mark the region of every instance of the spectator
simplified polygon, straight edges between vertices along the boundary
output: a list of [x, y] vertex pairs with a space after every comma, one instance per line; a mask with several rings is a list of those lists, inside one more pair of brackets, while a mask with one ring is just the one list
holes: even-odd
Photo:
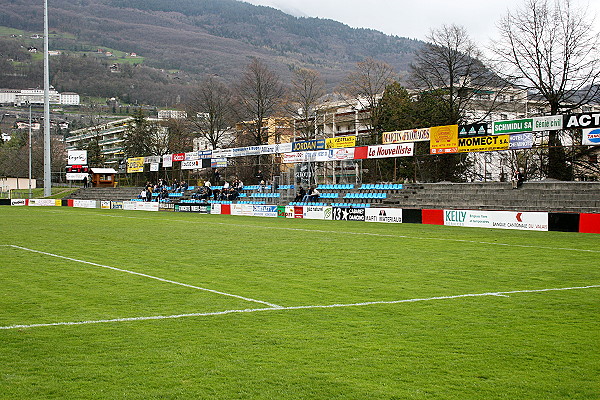
[[313, 186], [309, 187], [309, 188], [307, 192], [304, 196], [302, 201], [305, 202], [309, 202], [313, 193], [313, 192], [315, 189], [315, 187]]
[[512, 187], [513, 189], [517, 189], [521, 187], [525, 179], [523, 174], [520, 169], [516, 169], [514, 175], [513, 174]]
[[256, 180], [256, 181], [259, 185], [264, 180], [264, 176], [262, 172], [262, 170], [258, 170], [258, 171], [255, 176]]
[[320, 195], [320, 194], [317, 188], [313, 188], [313, 190], [310, 196], [310, 200], [311, 202], [315, 202], [319, 199]]
[[301, 186], [300, 186], [296, 196], [294, 200], [294, 202], [301, 202], [306, 194], [306, 193], [305, 189]]

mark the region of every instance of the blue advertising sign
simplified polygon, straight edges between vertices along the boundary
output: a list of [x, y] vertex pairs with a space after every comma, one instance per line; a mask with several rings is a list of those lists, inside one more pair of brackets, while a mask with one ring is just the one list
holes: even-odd
[[323, 138], [318, 140], [302, 141], [292, 143], [292, 152], [303, 151], [324, 150], [325, 148], [326, 142]]
[[525, 133], [517, 134], [510, 135], [509, 149], [527, 149], [533, 147], [533, 135], [530, 131], [529, 133]]

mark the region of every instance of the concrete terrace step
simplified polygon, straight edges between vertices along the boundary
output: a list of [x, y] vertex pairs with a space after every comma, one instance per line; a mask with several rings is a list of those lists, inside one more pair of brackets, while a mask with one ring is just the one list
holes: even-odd
[[472, 209], [538, 211], [591, 212], [600, 213], [600, 183], [594, 182], [575, 182], [541, 181], [538, 182], [526, 182], [519, 190], [513, 190], [511, 183], [463, 183], [409, 184], [405, 185], [403, 190], [396, 194], [389, 194], [387, 199], [383, 200], [383, 205], [407, 208], [435, 208]]

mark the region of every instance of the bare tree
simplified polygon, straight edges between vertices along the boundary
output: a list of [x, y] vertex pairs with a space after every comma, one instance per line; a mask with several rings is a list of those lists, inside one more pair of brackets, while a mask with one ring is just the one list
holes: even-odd
[[394, 82], [396, 76], [393, 67], [383, 62], [375, 60], [371, 58], [368, 58], [363, 61], [357, 63], [355, 70], [346, 77], [345, 82], [340, 88], [341, 91], [356, 100], [361, 108], [370, 111], [369, 123], [374, 134], [376, 127], [379, 126], [380, 112], [378, 105], [380, 99], [387, 86]]
[[308, 140], [315, 138], [315, 129], [316, 109], [319, 99], [325, 95], [325, 84], [317, 71], [304, 68], [294, 70], [294, 72], [289, 93], [289, 101], [287, 107], [294, 118], [299, 121], [299, 128], [302, 138]]
[[209, 77], [201, 82], [199, 86], [194, 92], [191, 99], [187, 105], [188, 119], [200, 136], [208, 141], [213, 149], [217, 148], [221, 145], [225, 135], [228, 130], [234, 123], [233, 104], [234, 104], [232, 91], [225, 84], [212, 77]]
[[[415, 56], [415, 60], [411, 67], [410, 81], [412, 85], [431, 94], [436, 94], [439, 99], [448, 124], [456, 124], [464, 122], [468, 117], [468, 111], [474, 108], [483, 108], [484, 112], [481, 119], [486, 118], [494, 108], [500, 95], [506, 86], [505, 82], [501, 80], [483, 64], [481, 52], [470, 38], [464, 27], [452, 24], [443, 26], [438, 29], [433, 29], [427, 38], [429, 42]], [[490, 95], [485, 103], [479, 102], [480, 94], [484, 91]]]
[[262, 62], [257, 59], [253, 59], [244, 72], [237, 88], [237, 94], [239, 102], [238, 111], [239, 109], [241, 119], [246, 120], [245, 127], [246, 131], [250, 134], [254, 145], [268, 144], [268, 130], [264, 125], [264, 121], [278, 112], [285, 94], [285, 90], [278, 75]]
[[[600, 76], [600, 60], [598, 56], [599, 39], [594, 30], [594, 21], [589, 17], [587, 10], [574, 7], [571, 0], [524, 0], [523, 7], [513, 12], [509, 11], [499, 24], [501, 40], [492, 48], [498, 57], [504, 74], [519, 81], [522, 86], [534, 91], [544, 99], [552, 115], [572, 110], [588, 102], [598, 95]], [[571, 171], [567, 166], [567, 160], [559, 131], [549, 131], [547, 173], [550, 178], [571, 179]]]

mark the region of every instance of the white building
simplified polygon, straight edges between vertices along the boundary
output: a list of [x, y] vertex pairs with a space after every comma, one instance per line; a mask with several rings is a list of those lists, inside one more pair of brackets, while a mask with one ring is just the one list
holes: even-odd
[[65, 105], [80, 105], [80, 97], [77, 93], [71, 92], [65, 92], [60, 94], [60, 104]]
[[[43, 105], [44, 103], [44, 89], [25, 89], [21, 90], [9, 89], [0, 89], [0, 104], [7, 104], [19, 106], [23, 106], [28, 104]], [[49, 91], [49, 100], [50, 104], [75, 105], [80, 105], [80, 96], [77, 94], [72, 92], [60, 93], [52, 88]]]
[[184, 111], [176, 110], [159, 110], [158, 113], [158, 119], [186, 119], [188, 114]]

